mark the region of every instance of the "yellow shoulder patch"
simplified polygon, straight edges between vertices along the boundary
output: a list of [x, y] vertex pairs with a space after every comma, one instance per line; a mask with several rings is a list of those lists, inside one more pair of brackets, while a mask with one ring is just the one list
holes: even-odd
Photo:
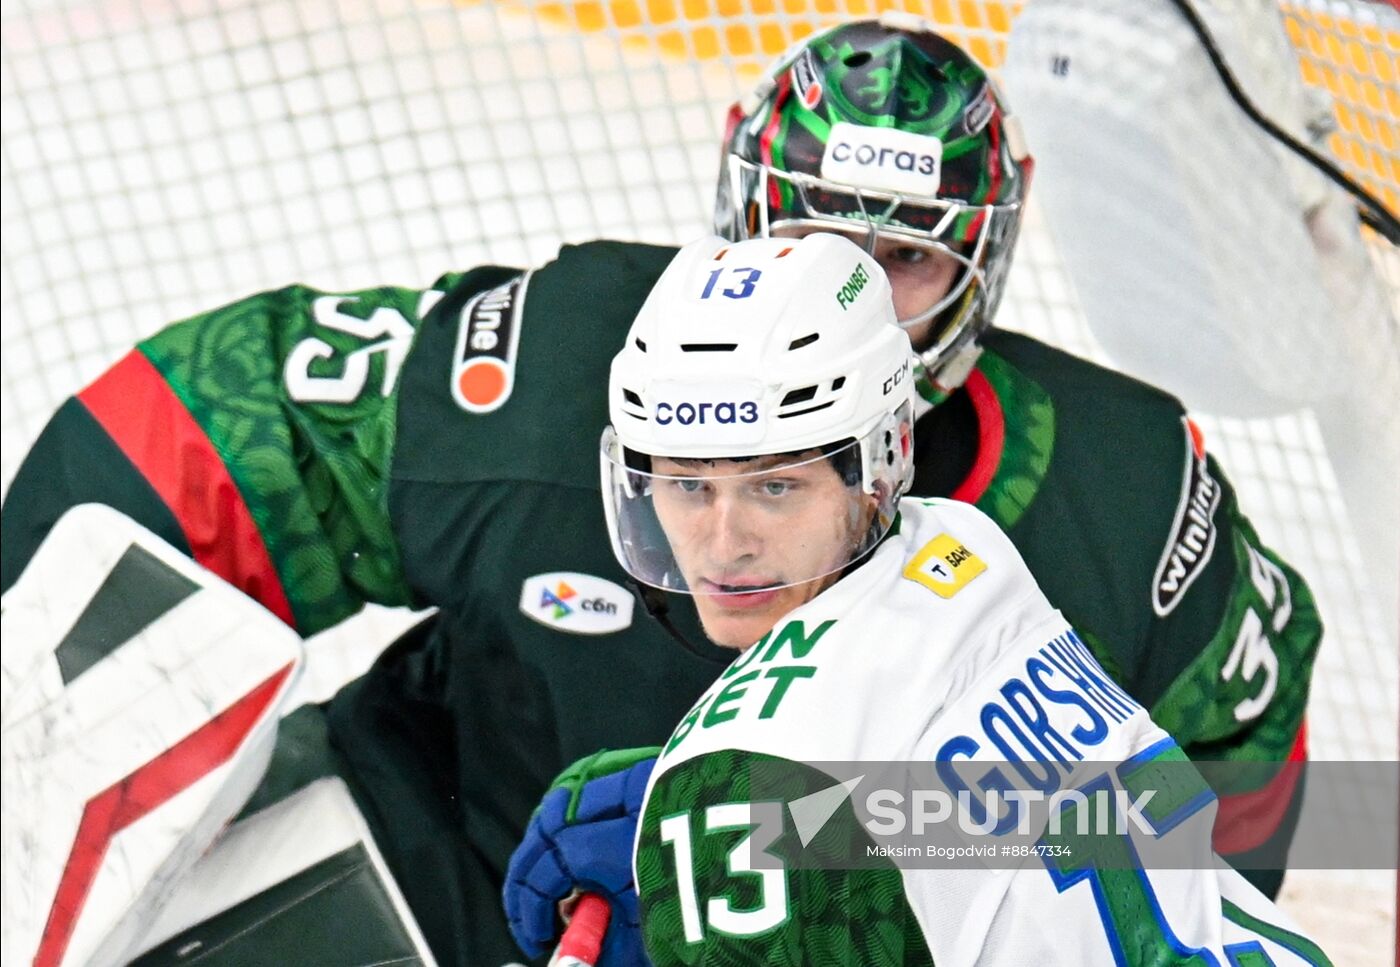
[[986, 564], [965, 546], [961, 541], [949, 534], [943, 533], [931, 540], [908, 562], [903, 571], [905, 577], [922, 585], [943, 598], [951, 598], [970, 582], [987, 569]]

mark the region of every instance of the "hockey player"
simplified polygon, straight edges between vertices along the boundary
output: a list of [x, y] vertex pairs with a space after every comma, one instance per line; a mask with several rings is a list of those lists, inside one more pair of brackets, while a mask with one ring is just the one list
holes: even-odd
[[[16, 476], [4, 505], [0, 577], [8, 588], [52, 524], [70, 505], [97, 501], [117, 508], [260, 602], [305, 636], [332, 626], [369, 601], [439, 608], [324, 708], [338, 763], [283, 756], [273, 762], [344, 771], [431, 945], [443, 962], [500, 963], [517, 956], [498, 906], [507, 860], [541, 794], [564, 765], [600, 747], [629, 748], [661, 742], [732, 656], [705, 641], [688, 602], [673, 603], [667, 618], [696, 648], [687, 652], [635, 606], [597, 510], [594, 429], [607, 421], [605, 375], [612, 351], [675, 250], [600, 241], [568, 248], [534, 272], [493, 266], [446, 275], [428, 291], [382, 288], [335, 294], [292, 285], [186, 320], [152, 337], [59, 409]], [[815, 179], [832, 132], [910, 133], [940, 146], [940, 181], [908, 185], [892, 218], [873, 223], [899, 303], [918, 265], [955, 258], [953, 314], [963, 326], [920, 339], [924, 376], [915, 431], [919, 446], [914, 492], [974, 502], [1002, 527], [1099, 659], [1194, 756], [1272, 763], [1246, 787], [1222, 791], [1217, 845], [1239, 863], [1277, 869], [1299, 789], [1280, 762], [1303, 755], [1302, 715], [1321, 626], [1306, 585], [1255, 536], [1226, 481], [1173, 397], [1020, 336], [988, 328], [1009, 259], [1027, 179], [1005, 116], [982, 71], [957, 48], [925, 30], [863, 21], [817, 36], [780, 67], [730, 141], [731, 154], [749, 151], [756, 122], [782, 150], [760, 157], [771, 190], [760, 198], [737, 194], [727, 173], [721, 196], [779, 231], [785, 197], [774, 171]], [[889, 187], [862, 186], [872, 170], [857, 163], [823, 177], [810, 217], [867, 231], [859, 211], [884, 214]], [[796, 78], [812, 70], [826, 93], [795, 100]], [[935, 346], [961, 340], [956, 367]], [[959, 225], [973, 246], [937, 233]]]
[[[702, 241], [683, 248], [649, 298], [612, 366], [609, 427], [602, 440], [603, 493], [614, 550], [627, 572], [652, 587], [693, 595], [707, 637], [742, 652], [682, 720], [658, 756], [627, 770], [626, 788], [649, 770], [634, 865], [646, 951], [654, 964], [737, 963], [961, 964], [1230, 962], [1327, 963], [1317, 946], [1279, 923], [1281, 914], [1235, 872], [1211, 863], [1208, 789], [1142, 707], [1111, 686], [993, 521], [963, 502], [899, 498], [912, 484], [910, 346], [894, 319], [886, 280], [874, 261], [836, 236], [817, 234], [800, 240]], [[792, 863], [809, 842], [815, 852], [846, 840], [875, 843], [852, 808], [837, 805], [813, 822], [799, 804], [834, 788], [842, 800], [861, 784], [826, 775], [813, 761], [978, 763], [987, 776], [1036, 755], [1058, 788], [1093, 790], [1116, 777], [1126, 788], [1163, 794], [1146, 837], [1129, 828], [1121, 837], [1164, 841], [1201, 865], [1168, 870], [1106, 862], [1107, 850], [1086, 833], [1067, 857], [1052, 849], [1017, 869], [844, 868], [839, 855], [820, 865]], [[557, 873], [556, 852], [527, 842], [511, 869], [526, 884], [536, 865]], [[526, 940], [540, 896], [507, 887], [513, 922]], [[744, 302], [705, 298], [713, 285], [738, 277], [753, 282]], [[1174, 760], [1183, 767], [1161, 788], [1139, 784], [1142, 769]], [[1007, 753], [1008, 734], [1058, 744], [1053, 760], [1028, 745]], [[783, 775], [787, 804], [757, 788], [765, 776]], [[694, 352], [696, 331], [728, 351]], [[596, 808], [599, 785], [585, 788], [580, 808]], [[840, 282], [852, 277], [869, 280], [851, 297]]]
[[1310, 592], [1301, 578], [1258, 539], [1196, 426], [1175, 400], [1024, 336], [991, 327], [1011, 262], [1033, 166], [1017, 126], [979, 65], [923, 22], [893, 14], [835, 28], [804, 43], [731, 111], [717, 196], [716, 226], [727, 238], [843, 230], [873, 252], [891, 279], [896, 310], [916, 349], [916, 494], [949, 496], [976, 504], [1009, 534], [1039, 580], [1104, 665], [1195, 758], [1269, 764], [1250, 771], [1222, 769], [1209, 775], [1221, 796], [1215, 846], [1270, 896], [1276, 894], [1301, 799], [1299, 762], [1306, 757], [1304, 706], [1322, 627]]

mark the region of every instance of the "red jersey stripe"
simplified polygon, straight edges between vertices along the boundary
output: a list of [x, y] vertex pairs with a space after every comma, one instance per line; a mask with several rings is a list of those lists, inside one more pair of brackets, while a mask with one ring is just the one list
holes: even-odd
[[152, 364], [138, 349], [132, 351], [77, 396], [87, 409], [154, 488], [179, 523], [195, 560], [258, 601], [289, 625], [296, 627], [291, 606], [262, 536], [248, 506], [211, 441]]
[[1277, 830], [1293, 798], [1306, 758], [1306, 720], [1298, 731], [1287, 761], [1267, 785], [1252, 792], [1219, 797], [1219, 805], [1213, 833], [1213, 844], [1216, 852], [1223, 856], [1252, 850], [1266, 843]]
[[994, 477], [1000, 463], [1005, 441], [1005, 427], [1004, 414], [994, 389], [981, 370], [974, 370], [964, 383], [978, 419], [978, 446], [976, 459], [967, 476], [951, 494], [949, 498], [968, 503], [976, 503], [986, 491]]

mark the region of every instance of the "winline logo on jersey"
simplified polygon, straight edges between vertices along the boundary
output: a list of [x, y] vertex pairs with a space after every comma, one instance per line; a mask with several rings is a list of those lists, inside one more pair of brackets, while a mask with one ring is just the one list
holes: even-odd
[[451, 380], [451, 392], [456, 403], [467, 412], [480, 415], [495, 411], [506, 403], [514, 388], [517, 352], [521, 331], [524, 302], [530, 274], [525, 273], [472, 298], [462, 311], [458, 326]]

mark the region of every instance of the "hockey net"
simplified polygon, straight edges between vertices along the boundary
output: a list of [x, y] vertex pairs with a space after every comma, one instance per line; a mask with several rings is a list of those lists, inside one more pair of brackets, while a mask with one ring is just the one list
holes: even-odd
[[[434, 0], [11, 0], [3, 11], [3, 481], [6, 485], [46, 419], [62, 400], [160, 325], [255, 291], [299, 281], [332, 291], [386, 283], [425, 286], [442, 272], [487, 262], [537, 265], [561, 243], [603, 236], [674, 244], [707, 232], [724, 110], [789, 43], [843, 17], [872, 15], [892, 5], [865, 0], [603, 0], [485, 4]], [[1314, 758], [1392, 760], [1397, 757], [1397, 654], [1392, 569], [1400, 554], [1396, 533], [1378, 533], [1345, 496], [1355, 466], [1327, 444], [1328, 419], [1304, 406], [1254, 419], [1198, 414], [1260, 533], [1310, 580], [1328, 627], [1308, 719]], [[1394, 212], [1400, 211], [1400, 16], [1390, 4], [1361, 0], [1262, 1], [1292, 47], [1274, 71], [1323, 99], [1334, 128], [1324, 143], [1339, 164]], [[1365, 232], [1384, 306], [1334, 321], [1357, 351], [1339, 379], [1364, 386], [1370, 471], [1398, 466], [1400, 255]], [[1111, 365], [1089, 325], [1034, 193], [999, 323]], [[995, 70], [1022, 4], [989, 0], [910, 0], [897, 8], [923, 14]], [[1269, 70], [1241, 73], [1268, 88]], [[1270, 371], [1267, 351], [1249, 364]]]

